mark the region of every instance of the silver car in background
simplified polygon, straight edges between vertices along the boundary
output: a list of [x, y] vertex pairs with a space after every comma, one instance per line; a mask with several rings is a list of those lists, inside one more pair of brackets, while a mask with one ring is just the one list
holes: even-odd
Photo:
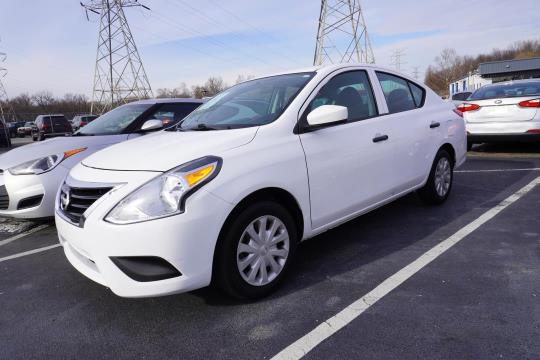
[[[53, 217], [54, 213], [54, 200], [61, 183], [71, 168], [91, 154], [114, 144], [128, 140], [162, 129], [165, 125], [172, 127], [204, 102], [198, 99], [148, 99], [134, 102], [120, 106], [98, 118], [76, 132], [73, 136], [52, 138], [40, 142], [18, 147], [0, 156], [0, 216], [31, 219]], [[90, 198], [83, 196], [82, 201], [89, 201]]]
[[540, 141], [540, 78], [530, 80], [518, 80], [509, 82], [499, 83], [484, 86], [473, 93], [466, 102], [457, 107], [463, 113], [467, 129], [469, 150], [474, 143], [513, 141]]

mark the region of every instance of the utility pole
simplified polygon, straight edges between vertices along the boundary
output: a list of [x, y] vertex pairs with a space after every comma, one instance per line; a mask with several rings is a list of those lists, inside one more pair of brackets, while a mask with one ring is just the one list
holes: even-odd
[[414, 66], [413, 69], [412, 76], [413, 74], [414, 79], [417, 79], [418, 81], [419, 75], [419, 68], [418, 66]]
[[366, 24], [361, 7], [360, 0], [322, 0], [319, 21], [314, 60], [314, 65], [321, 65], [327, 63], [344, 63], [351, 62], [374, 63], [375, 60]]
[[3, 84], [2, 80], [7, 74], [7, 69], [2, 65], [5, 61], [7, 57], [6, 53], [0, 52], [0, 117], [4, 122], [15, 121], [17, 120], [17, 117], [13, 109], [13, 108], [9, 102], [9, 98], [6, 90]]
[[391, 63], [397, 71], [401, 71], [402, 69], [402, 65], [407, 64], [402, 59], [405, 55], [405, 50], [403, 49], [397, 49], [395, 50], [394, 50], [391, 56]]
[[7, 126], [7, 121], [16, 121], [17, 119], [14, 111], [9, 101], [7, 93], [3, 84], [2, 80], [7, 74], [7, 69], [1, 65], [5, 62], [7, 55], [4, 53], [0, 53], [0, 121], [3, 125], [3, 130], [0, 136], [4, 138], [6, 141], [1, 143], [9, 147], [11, 146], [10, 135]]
[[136, 0], [90, 0], [81, 5], [86, 11], [87, 19], [89, 11], [100, 16], [100, 22], [92, 97], [91, 113], [101, 114], [117, 106], [132, 101], [152, 97], [152, 91], [132, 34], [124, 13], [124, 8], [133, 7], [141, 7], [147, 10], [151, 10]]

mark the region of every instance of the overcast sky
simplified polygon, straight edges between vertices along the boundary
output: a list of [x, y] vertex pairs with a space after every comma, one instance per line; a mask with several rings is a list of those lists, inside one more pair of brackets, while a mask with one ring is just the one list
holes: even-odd
[[[190, 85], [203, 82], [210, 76], [222, 76], [227, 82], [233, 83], [238, 74], [257, 75], [312, 65], [320, 4], [319, 0], [259, 0], [255, 1], [227, 0], [139, 0], [153, 10], [149, 11], [138, 8], [127, 9], [126, 14], [153, 89], [178, 86], [182, 81]], [[392, 50], [405, 49], [404, 72], [410, 73], [417, 65], [422, 73], [444, 47], [453, 47], [461, 54], [475, 55], [498, 47], [503, 48], [518, 40], [540, 38], [540, 0], [433, 0], [419, 1], [389, 0], [363, 0], [362, 3], [377, 63], [389, 67]], [[10, 70], [3, 82], [11, 96], [26, 92], [49, 90], [58, 96], [68, 93], [91, 94], [98, 30], [97, 16], [91, 14], [88, 22], [78, 0], [0, 0], [0, 51], [8, 54], [7, 61], [2, 65]]]

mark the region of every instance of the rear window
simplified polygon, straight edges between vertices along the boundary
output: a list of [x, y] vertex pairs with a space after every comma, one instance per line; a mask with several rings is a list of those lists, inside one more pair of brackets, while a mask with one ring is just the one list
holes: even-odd
[[472, 93], [470, 92], [461, 92], [463, 93], [458, 93], [453, 95], [452, 98], [452, 100], [460, 101], [464, 101], [467, 100]]
[[469, 100], [480, 100], [501, 98], [522, 97], [536, 96], [540, 95], [540, 81], [538, 82], [527, 82], [510, 84], [504, 83], [496, 85], [485, 86], [477, 90], [470, 96]]
[[63, 116], [49, 116], [51, 117], [46, 117], [43, 119], [50, 121], [52, 121], [53, 125], [64, 125], [68, 124], [68, 123], [67, 119]]

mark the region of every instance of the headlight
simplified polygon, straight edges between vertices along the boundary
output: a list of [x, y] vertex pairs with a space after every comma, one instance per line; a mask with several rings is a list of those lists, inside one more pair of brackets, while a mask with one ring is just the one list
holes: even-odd
[[68, 158], [74, 155], [86, 150], [88, 148], [80, 148], [67, 151], [63, 153], [51, 155], [37, 159], [29, 161], [24, 163], [8, 169], [9, 172], [13, 175], [38, 175], [51, 170], [56, 167], [59, 163]]
[[108, 214], [105, 218], [105, 221], [116, 224], [126, 224], [146, 221], [178, 214], [183, 212], [185, 201], [189, 195], [214, 178], [219, 172], [222, 162], [221, 158], [209, 156], [188, 163], [167, 172], [151, 180], [130, 194], [116, 205]]

